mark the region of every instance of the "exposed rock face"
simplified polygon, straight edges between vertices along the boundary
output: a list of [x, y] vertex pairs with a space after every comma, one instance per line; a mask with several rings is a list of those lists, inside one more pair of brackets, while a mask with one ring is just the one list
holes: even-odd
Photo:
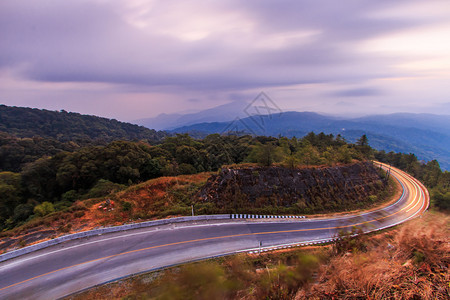
[[212, 176], [198, 194], [200, 201], [213, 202], [217, 207], [227, 210], [239, 210], [243, 208], [263, 208], [274, 207], [299, 208], [295, 210], [306, 212], [345, 209], [347, 205], [354, 206], [361, 201], [367, 201], [368, 197], [377, 194], [382, 188], [384, 184], [376, 168], [369, 162], [363, 162], [333, 167], [314, 167], [298, 169], [291, 169], [280, 167], [223, 168], [218, 175]]

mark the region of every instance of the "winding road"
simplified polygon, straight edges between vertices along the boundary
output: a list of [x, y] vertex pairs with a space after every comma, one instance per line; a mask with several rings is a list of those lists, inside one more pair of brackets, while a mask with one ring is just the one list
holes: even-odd
[[[190, 223], [181, 223], [137, 229], [70, 241], [11, 259], [0, 263], [0, 299], [56, 299], [84, 289], [129, 275], [195, 260], [244, 251], [257, 250], [261, 243], [264, 248], [297, 243], [310, 243], [334, 238], [338, 230], [345, 230], [357, 225], [366, 231], [372, 231], [392, 226], [422, 214], [429, 206], [429, 195], [427, 190], [418, 180], [395, 168], [391, 168], [391, 175], [397, 179], [403, 188], [402, 196], [394, 203], [380, 209], [361, 213], [328, 218], [301, 219], [243, 220], [235, 219]], [[386, 165], [381, 166], [386, 169]]]

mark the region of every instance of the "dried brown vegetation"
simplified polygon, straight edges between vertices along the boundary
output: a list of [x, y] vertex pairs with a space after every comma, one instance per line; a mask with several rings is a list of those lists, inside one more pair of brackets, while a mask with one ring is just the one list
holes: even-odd
[[450, 254], [449, 233], [449, 216], [428, 213], [426, 217], [415, 220], [395, 231], [384, 234], [382, 238], [376, 237], [368, 240], [365, 246], [368, 251], [351, 251], [331, 258], [329, 262], [321, 267], [318, 283], [314, 285], [310, 293], [300, 292], [297, 298], [339, 299], [446, 299], [450, 296], [449, 275]]

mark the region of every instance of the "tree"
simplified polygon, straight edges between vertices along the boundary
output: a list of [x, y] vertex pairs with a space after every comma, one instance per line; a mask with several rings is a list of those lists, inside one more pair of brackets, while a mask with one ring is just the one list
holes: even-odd
[[176, 148], [176, 158], [177, 162], [179, 165], [184, 164], [188, 164], [193, 166], [196, 170], [200, 172], [205, 171], [206, 167], [205, 164], [207, 160], [207, 154], [205, 151], [201, 150], [200, 151], [194, 148], [194, 147], [184, 145]]
[[162, 176], [162, 169], [160, 165], [158, 160], [154, 159], [147, 159], [140, 169], [142, 179], [146, 180], [156, 178]]
[[358, 149], [363, 155], [366, 158], [371, 158], [373, 149], [369, 146], [368, 138], [367, 138], [366, 134], [364, 134], [357, 140], [356, 145]]
[[433, 203], [435, 206], [442, 210], [450, 210], [450, 191], [445, 192], [447, 193], [442, 193], [439, 191], [433, 191], [432, 195]]
[[317, 148], [313, 146], [312, 145], [308, 140], [306, 140], [303, 145], [301, 149], [298, 152], [298, 156], [300, 160], [300, 162], [308, 166], [309, 165], [314, 165], [323, 163], [323, 161]]
[[32, 215], [34, 206], [32, 202], [33, 201], [28, 201], [28, 202], [24, 204], [20, 204], [14, 209], [14, 213], [12, 218], [12, 222], [16, 225], [20, 222], [27, 220], [31, 215]]
[[197, 171], [194, 166], [190, 165], [192, 164], [183, 163], [179, 165], [179, 173], [182, 174], [195, 174]]
[[72, 189], [76, 187], [77, 180], [79, 176], [78, 168], [74, 165], [71, 163], [65, 163], [58, 168], [56, 175], [56, 180], [58, 184], [66, 190], [68, 190]]
[[20, 193], [21, 189], [20, 184], [20, 175], [15, 173], [9, 172], [1, 172], [0, 175], [0, 229], [4, 228], [5, 221], [13, 215], [15, 207], [20, 204], [21, 199], [21, 195]]
[[357, 140], [356, 144], [359, 146], [366, 146], [370, 145], [368, 143], [368, 139], [365, 133], [364, 135], [363, 135]]
[[327, 150], [323, 152], [323, 156], [327, 164], [331, 166], [331, 165], [337, 161], [337, 155], [335, 149], [331, 146], [329, 146], [325, 149]]
[[440, 175], [442, 174], [439, 163], [435, 160], [433, 160], [428, 162], [425, 166], [424, 174], [424, 178], [425, 184], [426, 184], [430, 187], [434, 187], [438, 185]]
[[350, 163], [352, 160], [352, 155], [348, 146], [347, 144], [343, 145], [337, 149], [337, 161], [341, 162], [342, 163]]
[[300, 160], [296, 155], [292, 153], [292, 154], [285, 156], [285, 158], [283, 162], [283, 165], [288, 168], [294, 169], [295, 168], [299, 165], [300, 161]]
[[255, 145], [250, 156], [252, 157], [253, 161], [255, 161], [261, 165], [264, 166], [270, 166], [275, 162], [279, 162], [283, 159], [282, 150], [273, 143], [271, 142], [267, 142], [269, 143]]
[[60, 163], [61, 155], [57, 155], [52, 158], [42, 158], [32, 163], [25, 166], [21, 174], [22, 176], [22, 181], [26, 183], [25, 188], [27, 197], [36, 199], [38, 201], [52, 200], [56, 197], [58, 197], [61, 191], [56, 179], [57, 167]]

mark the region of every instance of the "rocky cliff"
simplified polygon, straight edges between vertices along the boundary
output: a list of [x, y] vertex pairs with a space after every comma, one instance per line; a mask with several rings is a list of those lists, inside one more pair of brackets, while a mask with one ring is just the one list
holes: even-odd
[[295, 169], [276, 167], [222, 168], [217, 175], [211, 177], [197, 195], [199, 202], [210, 202], [225, 212], [242, 212], [248, 209], [262, 213], [276, 213], [280, 212], [305, 213], [343, 210], [363, 207], [367, 204], [376, 201], [378, 195], [385, 190], [385, 184], [378, 170], [369, 162], [360, 162], [351, 164], [332, 167], [314, 167]]

